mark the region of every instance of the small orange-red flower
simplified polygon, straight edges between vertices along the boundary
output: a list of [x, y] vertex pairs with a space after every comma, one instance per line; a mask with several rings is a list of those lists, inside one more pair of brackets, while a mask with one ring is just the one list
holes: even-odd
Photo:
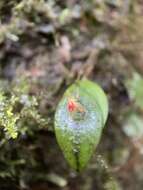
[[68, 101], [67, 106], [69, 112], [74, 112], [78, 111], [81, 112], [85, 112], [85, 110], [83, 106], [79, 103], [78, 103], [76, 99], [72, 98], [71, 97]]
[[77, 107], [77, 103], [73, 100], [71, 99], [69, 100], [68, 101], [68, 106], [67, 104], [68, 110], [69, 112], [73, 112], [76, 111]]

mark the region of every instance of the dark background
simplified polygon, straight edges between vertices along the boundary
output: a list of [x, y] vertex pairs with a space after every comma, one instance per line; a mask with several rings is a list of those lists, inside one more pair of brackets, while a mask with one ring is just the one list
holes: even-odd
[[[20, 118], [13, 127], [11, 133], [17, 129], [17, 138], [13, 139], [8, 136], [5, 128], [1, 123], [0, 138], [0, 190], [14, 189], [47, 190], [114, 190], [143, 190], [143, 147], [143, 128], [143, 52], [143, 5], [142, 1], [136, 0], [118, 0], [114, 1], [110, 0], [92, 0], [88, 1], [74, 0], [61, 1], [57, 0], [0, 0], [0, 88], [5, 97], [6, 109], [11, 109], [7, 106], [12, 105], [12, 114], [21, 113]], [[66, 88], [76, 80], [84, 76], [95, 81], [103, 87], [109, 99], [109, 116], [99, 145], [92, 159], [86, 169], [80, 175], [69, 168], [56, 141], [53, 129], [54, 114], [56, 107], [62, 96]], [[20, 102], [12, 103], [12, 97], [13, 93], [15, 97], [24, 98], [24, 104]], [[27, 97], [30, 102], [31, 107], [27, 108]], [[32, 97], [37, 98], [37, 104], [33, 103]], [[23, 104], [25, 109], [21, 112]]]

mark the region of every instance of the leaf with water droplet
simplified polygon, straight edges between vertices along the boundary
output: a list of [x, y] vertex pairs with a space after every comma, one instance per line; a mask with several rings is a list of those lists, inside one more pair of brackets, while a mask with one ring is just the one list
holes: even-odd
[[90, 81], [86, 79], [81, 79], [83, 80], [78, 81], [69, 87], [66, 91], [64, 95], [57, 108], [55, 115], [55, 132], [58, 143], [62, 150], [66, 159], [72, 168], [80, 172], [87, 164], [98, 144], [100, 140], [103, 128], [107, 119], [108, 111], [108, 103], [107, 98], [102, 88], [95, 83]]

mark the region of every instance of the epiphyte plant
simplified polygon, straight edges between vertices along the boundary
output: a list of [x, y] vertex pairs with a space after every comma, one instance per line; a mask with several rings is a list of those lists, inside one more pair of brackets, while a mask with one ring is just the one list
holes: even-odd
[[81, 80], [77, 81], [68, 88], [65, 93], [63, 97], [59, 103], [56, 110], [55, 117], [55, 132], [58, 143], [60, 147], [63, 152], [64, 156], [72, 168], [77, 171], [81, 171], [86, 166], [98, 144], [100, 140], [102, 132], [106, 122], [108, 114], [108, 102], [107, 97], [101, 87], [97, 84], [86, 79]]

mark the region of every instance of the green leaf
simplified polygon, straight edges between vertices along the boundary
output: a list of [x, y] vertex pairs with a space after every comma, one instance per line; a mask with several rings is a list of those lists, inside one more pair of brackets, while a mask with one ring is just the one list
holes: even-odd
[[143, 125], [143, 120], [142, 116], [134, 112], [132, 113], [131, 113], [128, 115], [127, 116], [124, 123], [123, 128], [123, 130], [128, 137], [129, 135], [129, 137], [137, 139], [142, 137], [143, 135], [143, 130], [142, 123]]
[[143, 109], [143, 77], [139, 74], [136, 72], [134, 72], [132, 78], [126, 80], [125, 83], [126, 86], [131, 100], [132, 100], [137, 107]]
[[102, 132], [104, 126], [107, 118], [108, 112], [108, 103], [107, 98], [103, 90], [96, 84], [88, 80], [83, 79], [70, 86], [66, 91], [64, 95], [57, 108], [55, 116], [55, 131], [57, 140], [63, 152], [66, 159], [74, 170], [80, 171], [86, 166], [94, 151], [99, 142]]

